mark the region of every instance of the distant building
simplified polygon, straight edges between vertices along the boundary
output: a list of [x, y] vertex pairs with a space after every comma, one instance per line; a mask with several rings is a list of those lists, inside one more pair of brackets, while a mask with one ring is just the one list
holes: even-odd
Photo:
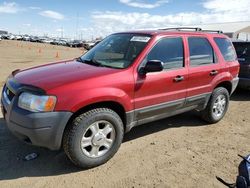
[[3, 30], [0, 30], [0, 35], [7, 34], [8, 34], [8, 32]]
[[208, 24], [204, 24], [192, 26], [193, 27], [198, 27], [203, 29], [204, 30], [218, 30], [222, 31], [231, 38], [238, 39], [240, 39], [249, 41], [250, 39], [250, 21], [247, 21], [243, 22], [230, 22], [224, 23]]

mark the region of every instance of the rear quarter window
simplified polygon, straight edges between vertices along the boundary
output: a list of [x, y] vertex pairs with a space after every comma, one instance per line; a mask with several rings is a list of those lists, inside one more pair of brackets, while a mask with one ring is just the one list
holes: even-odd
[[233, 46], [230, 40], [226, 38], [214, 38], [215, 43], [216, 43], [219, 48], [220, 51], [223, 56], [225, 61], [230, 62], [235, 61], [237, 59], [235, 51]]

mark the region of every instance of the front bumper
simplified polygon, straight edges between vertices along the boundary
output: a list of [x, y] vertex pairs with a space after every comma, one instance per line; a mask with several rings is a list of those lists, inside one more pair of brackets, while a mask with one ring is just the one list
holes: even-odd
[[61, 147], [62, 139], [64, 130], [72, 114], [71, 112], [46, 112], [36, 113], [27, 111], [22, 109], [17, 106], [18, 98], [18, 94], [10, 101], [6, 100], [4, 92], [2, 93], [1, 106], [2, 112], [8, 128], [13, 134], [21, 140], [27, 143], [38, 146], [45, 147], [52, 150], [59, 150]]

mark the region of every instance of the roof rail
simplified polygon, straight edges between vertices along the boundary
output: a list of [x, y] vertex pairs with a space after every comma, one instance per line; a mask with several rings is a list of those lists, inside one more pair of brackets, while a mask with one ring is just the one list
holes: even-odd
[[220, 30], [202, 30], [202, 32], [216, 33], [221, 34], [224, 32]]
[[179, 31], [184, 30], [191, 30], [198, 31], [202, 31], [202, 29], [201, 28], [193, 27], [177, 27], [175, 28], [170, 28], [158, 29], [161, 30], [175, 30]]
[[175, 30], [179, 31], [184, 30], [194, 30], [196, 32], [201, 32], [216, 33], [221, 34], [224, 32], [220, 30], [203, 30], [202, 28], [194, 27], [177, 27], [175, 28], [170, 28], [158, 29], [161, 30]]

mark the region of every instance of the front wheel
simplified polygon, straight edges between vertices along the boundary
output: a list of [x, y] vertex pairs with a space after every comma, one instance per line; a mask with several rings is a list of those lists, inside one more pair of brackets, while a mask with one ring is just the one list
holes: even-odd
[[80, 115], [74, 119], [71, 125], [67, 127], [64, 134], [63, 143], [64, 150], [67, 155], [73, 163], [80, 167], [85, 168], [89, 168], [97, 166], [102, 164], [108, 161], [116, 153], [120, 146], [122, 142], [124, 133], [122, 120], [117, 113], [110, 109], [104, 108], [98, 108], [89, 111]]
[[228, 90], [223, 87], [219, 87], [214, 90], [206, 107], [203, 111], [201, 111], [201, 118], [209, 123], [214, 123], [218, 122], [223, 118], [226, 113], [228, 109], [229, 103], [229, 94]]

